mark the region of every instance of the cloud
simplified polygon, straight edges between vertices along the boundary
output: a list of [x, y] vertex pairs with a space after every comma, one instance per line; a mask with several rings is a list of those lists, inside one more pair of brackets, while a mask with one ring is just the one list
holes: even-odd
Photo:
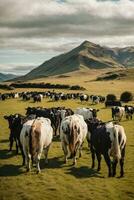
[[3, 73], [10, 73], [20, 75], [26, 74], [27, 73], [36, 67], [37, 67], [36, 65], [35, 67], [33, 63], [29, 64], [31, 63], [23, 63], [23, 65], [21, 65], [17, 63], [15, 65], [15, 63], [13, 64], [0, 64], [0, 70], [1, 68], [0, 72]]
[[[55, 41], [60, 39], [61, 37], [66, 39], [67, 38], [82, 38], [101, 35], [100, 36], [110, 35], [108, 37], [117, 36], [122, 36], [133, 35], [134, 29], [133, 22], [134, 24], [134, 2], [129, 0], [112, 1], [82, 0], [72, 0], [60, 1], [48, 0], [44, 1], [40, 0], [39, 1], [33, 0], [19, 0], [21, 1], [13, 0], [1, 0], [0, 13], [0, 35], [2, 47], [7, 47], [12, 45], [12, 41], [18, 38], [21, 43], [26, 43], [25, 40], [31, 40], [33, 43], [33, 49], [37, 40], [45, 39], [54, 38]], [[40, 47], [40, 42], [38, 42], [37, 49], [41, 48]], [[15, 43], [15, 49], [16, 47], [16, 41]], [[35, 39], [35, 42], [32, 40]], [[42, 42], [42, 46], [44, 45]], [[27, 49], [26, 44], [25, 47]]]
[[44, 60], [48, 58], [50, 54], [55, 55], [68, 51], [73, 48], [80, 44], [84, 40], [88, 40], [102, 45], [113, 46], [121, 46], [134, 45], [134, 25], [134, 1], [130, 0], [60, 0], [18, 0], [0, 0], [0, 49], [7, 50], [13, 50], [24, 51], [24, 55], [26, 55], [26, 52], [35, 52], [38, 54], [44, 52]]

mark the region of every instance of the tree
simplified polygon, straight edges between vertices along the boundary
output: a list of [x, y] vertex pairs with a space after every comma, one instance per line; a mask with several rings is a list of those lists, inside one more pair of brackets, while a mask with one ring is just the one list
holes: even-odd
[[126, 91], [122, 93], [120, 97], [120, 100], [123, 102], [128, 102], [133, 100], [133, 94], [131, 92], [127, 91]]
[[108, 94], [106, 97], [106, 101], [116, 101], [117, 98], [116, 97], [114, 94]]

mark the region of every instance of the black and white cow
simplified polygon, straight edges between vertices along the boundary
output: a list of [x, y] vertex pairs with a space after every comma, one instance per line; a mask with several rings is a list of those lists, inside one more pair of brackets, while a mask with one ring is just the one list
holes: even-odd
[[131, 119], [131, 121], [134, 113], [134, 107], [132, 106], [125, 105], [125, 111], [126, 119]]
[[89, 99], [89, 95], [85, 94], [81, 94], [80, 96], [80, 100], [81, 102], [86, 101], [90, 100]]
[[112, 108], [111, 107], [112, 112], [112, 116], [113, 120], [116, 120], [121, 121], [121, 120], [125, 114], [125, 109], [126, 108], [117, 106]]
[[83, 116], [85, 121], [87, 119], [96, 118], [97, 117], [97, 113], [99, 110], [98, 109], [88, 108], [77, 108], [75, 112], [75, 114], [78, 114]]
[[[103, 155], [106, 163], [108, 167], [108, 175], [109, 177], [117, 175], [116, 174], [116, 167], [119, 160], [120, 164], [120, 176], [121, 178], [124, 174], [124, 161], [125, 153], [126, 139], [126, 135], [123, 127], [119, 125], [115, 125], [111, 122], [107, 123], [103, 123], [97, 119], [93, 119], [91, 120], [86, 120], [88, 126], [88, 130], [87, 139], [89, 143], [90, 148], [92, 157], [92, 168], [96, 167], [95, 166], [95, 155], [96, 155], [98, 163], [98, 172], [101, 168], [101, 155]], [[111, 162], [110, 156], [113, 157], [113, 162]]]
[[37, 102], [41, 102], [41, 101], [43, 97], [41, 94], [37, 94], [33, 96], [33, 99], [34, 103]]
[[63, 119], [61, 123], [60, 132], [60, 137], [62, 145], [62, 147], [64, 154], [64, 159], [65, 163], [67, 162], [68, 148], [66, 147], [69, 147], [69, 152], [70, 150], [71, 156], [69, 157], [73, 158], [73, 163], [75, 166], [76, 162], [76, 155], [78, 150], [79, 152], [79, 157], [81, 157], [81, 154], [82, 146], [87, 134], [87, 125], [84, 120], [83, 116], [77, 114], [73, 114], [75, 115], [68, 116]]

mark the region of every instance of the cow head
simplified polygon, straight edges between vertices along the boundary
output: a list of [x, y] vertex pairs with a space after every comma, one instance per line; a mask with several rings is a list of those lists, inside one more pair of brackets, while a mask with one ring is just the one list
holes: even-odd
[[17, 128], [21, 129], [22, 127], [22, 119], [25, 117], [20, 114], [16, 114], [12, 115], [12, 114], [8, 116], [4, 116], [5, 119], [8, 120], [9, 127], [11, 131], [15, 129], [19, 129]]
[[103, 122], [101, 120], [94, 118], [92, 119], [88, 119], [84, 121], [86, 122], [88, 127], [88, 131], [92, 134], [92, 133], [97, 127], [97, 126], [102, 124]]
[[99, 109], [94, 109], [91, 111], [94, 119], [95, 118], [97, 117], [97, 112], [99, 112]]

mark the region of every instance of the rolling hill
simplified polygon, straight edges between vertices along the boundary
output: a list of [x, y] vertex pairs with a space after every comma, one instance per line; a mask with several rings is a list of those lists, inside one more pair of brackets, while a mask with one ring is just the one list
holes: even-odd
[[0, 82], [6, 81], [17, 77], [16, 75], [12, 74], [8, 74], [0, 73]]
[[19, 76], [19, 80], [28, 80], [45, 77], [59, 75], [81, 70], [83, 68], [88, 70], [89, 69], [103, 69], [108, 68], [117, 69], [121, 69], [134, 66], [134, 47], [118, 48], [113, 48], [105, 47], [92, 43], [88, 41], [84, 41], [81, 45], [68, 52], [52, 58], [50, 60], [46, 61], [43, 63], [38, 67], [34, 69], [30, 72], [21, 78]]

